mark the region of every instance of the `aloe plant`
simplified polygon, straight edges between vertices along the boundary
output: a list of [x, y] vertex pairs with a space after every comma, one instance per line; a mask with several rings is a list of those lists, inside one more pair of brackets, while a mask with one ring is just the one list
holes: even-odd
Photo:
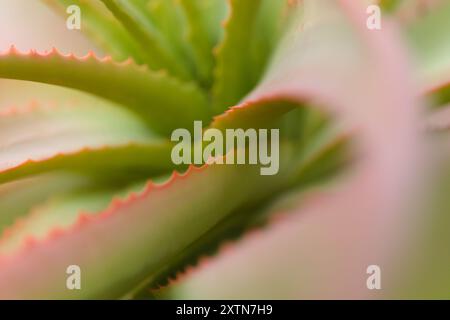
[[[398, 251], [392, 243], [401, 243], [401, 224], [413, 217], [407, 206], [415, 197], [424, 150], [435, 137], [422, 138], [424, 125], [434, 132], [448, 127], [448, 120], [441, 109], [450, 103], [450, 6], [445, 0], [420, 12], [424, 1], [376, 1], [383, 9], [382, 30], [368, 30], [366, 7], [375, 1], [331, 0], [286, 1], [282, 0], [46, 0], [47, 4], [64, 15], [67, 5], [76, 4], [82, 11], [83, 30], [108, 56], [98, 57], [92, 52], [83, 57], [61, 54], [56, 48], [46, 53], [19, 52], [14, 46], [0, 56], [0, 77], [37, 82], [74, 89], [73, 95], [55, 98], [53, 105], [40, 102], [0, 110], [0, 298], [78, 299], [85, 298], [288, 298], [367, 297], [373, 293], [366, 288], [366, 267], [375, 263], [390, 273], [390, 257]], [[192, 130], [194, 121], [222, 131], [232, 128], [278, 128], [280, 132], [280, 169], [277, 175], [263, 176], [256, 165], [226, 165], [176, 166], [171, 159], [171, 133], [180, 127]], [[69, 290], [66, 286], [68, 266], [77, 265], [81, 271], [81, 290]], [[409, 9], [419, 13], [404, 19]]]

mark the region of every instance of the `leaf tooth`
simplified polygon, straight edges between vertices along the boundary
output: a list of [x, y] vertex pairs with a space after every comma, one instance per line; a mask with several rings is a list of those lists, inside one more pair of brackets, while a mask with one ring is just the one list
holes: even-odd
[[38, 240], [33, 236], [28, 236], [24, 239], [23, 246], [23, 247], [25, 251], [37, 245], [38, 244]]
[[138, 64], [132, 56], [122, 61], [115, 61], [111, 55], [100, 57], [92, 50], [89, 50], [84, 56], [78, 56], [72, 52], [68, 53], [64, 53], [54, 46], [48, 51], [47, 50], [41, 53], [34, 49], [31, 49], [27, 51], [20, 51], [15, 45], [11, 45], [9, 49], [4, 52], [0, 52], [0, 57], [11, 55], [21, 57], [27, 57], [27, 56], [39, 58], [49, 58], [56, 57], [68, 59], [77, 62], [82, 62], [92, 60], [100, 63], [109, 64], [119, 67], [131, 67], [142, 72], [150, 72], [162, 78], [166, 78], [173, 83], [183, 85], [188, 89], [195, 89], [196, 87], [195, 82], [183, 82], [169, 74], [167, 69], [150, 70], [149, 66], [146, 64]]
[[450, 127], [450, 104], [442, 107], [438, 110], [430, 114], [426, 119], [424, 123], [423, 128], [426, 132], [444, 132], [449, 131]]
[[48, 237], [51, 239], [57, 238], [64, 233], [64, 231], [61, 227], [55, 226], [48, 232]]
[[[45, 246], [46, 243], [53, 241], [70, 233], [75, 233], [80, 229], [92, 223], [98, 222], [115, 214], [132, 203], [146, 198], [148, 195], [156, 190], [162, 190], [167, 188], [177, 181], [181, 180], [186, 178], [195, 172], [200, 172], [205, 170], [209, 165], [206, 164], [198, 168], [192, 164], [185, 172], [181, 174], [174, 170], [169, 180], [161, 184], [156, 184], [151, 181], [148, 182], [141, 192], [128, 194], [124, 199], [120, 199], [116, 198], [112, 200], [105, 210], [94, 214], [90, 214], [82, 211], [78, 214], [78, 217], [74, 223], [67, 227], [59, 228], [57, 232], [48, 232], [45, 236], [35, 239], [36, 245], [40, 245]], [[16, 250], [12, 252], [4, 254], [0, 254], [0, 266], [4, 260], [5, 261], [17, 257], [26, 252], [30, 246], [22, 245]], [[14, 228], [18, 227], [27, 219], [19, 218]], [[14, 230], [10, 230], [11, 234]]]
[[[264, 105], [272, 103], [286, 103], [287, 106], [292, 105], [301, 105], [299, 100], [308, 101], [310, 100], [305, 93], [298, 93], [298, 97], [296, 98], [276, 92], [276, 94], [264, 95], [256, 99], [250, 98], [240, 103], [229, 108], [222, 113], [214, 116], [209, 127], [216, 128], [226, 128], [230, 125], [236, 125], [233, 121], [233, 117], [237, 116], [239, 121], [239, 116], [243, 113], [247, 113], [251, 111], [255, 112], [253, 119], [257, 119], [257, 112], [263, 113], [280, 115], [290, 110], [289, 108], [269, 108], [271, 109], [264, 108]], [[251, 121], [247, 121], [246, 126], [251, 127]], [[255, 120], [257, 125], [258, 121], [259, 120]]]
[[46, 50], [43, 52], [39, 52], [35, 49], [31, 49], [27, 51], [21, 51], [13, 44], [5, 52], [0, 52], [0, 56], [9, 56], [9, 55], [21, 57], [28, 57], [26, 56], [41, 58], [48, 58], [55, 57], [66, 58], [75, 61], [80, 61], [78, 62], [86, 61], [91, 59], [101, 63], [108, 63], [113, 64], [117, 66], [130, 66], [134, 67], [139, 70], [144, 70], [148, 71], [149, 69], [146, 64], [138, 64], [132, 57], [128, 57], [128, 58], [122, 61], [117, 61], [113, 59], [111, 55], [106, 55], [100, 58], [93, 50], [89, 50], [85, 55], [79, 56], [72, 52], [64, 53], [54, 46], [50, 50]]
[[241, 241], [247, 241], [252, 240], [257, 242], [259, 237], [261, 237], [272, 228], [272, 225], [276, 225], [276, 223], [272, 223], [272, 218], [278, 223], [284, 223], [284, 219], [289, 224], [288, 215], [286, 214], [279, 214], [270, 217], [268, 221], [262, 225], [257, 225], [245, 230], [243, 234], [237, 238], [231, 239], [227, 239], [221, 243], [219, 243], [213, 252], [206, 253], [201, 255], [195, 260], [189, 264], [185, 265], [182, 269], [179, 270], [173, 275], [164, 280], [156, 286], [150, 289], [151, 293], [164, 292], [172, 287], [173, 287], [182, 283], [196, 273], [201, 271], [209, 267], [216, 260], [215, 257], [221, 257], [225, 255], [230, 255], [230, 253], [234, 252]]
[[7, 55], [9, 54], [14, 55], [18, 55], [22, 54], [20, 52], [14, 44], [12, 45], [11, 45], [9, 49], [6, 52], [2, 52], [2, 55]]
[[13, 224], [5, 228], [2, 233], [0, 237], [0, 243], [4, 242], [5, 241], [11, 237], [16, 231], [22, 229], [25, 223], [25, 219], [22, 217], [20, 217], [16, 219]]
[[44, 54], [43, 56], [58, 55], [63, 55], [56, 47], [52, 47], [52, 48], [48, 53], [47, 55]]
[[[219, 256], [229, 255], [237, 249], [242, 241], [249, 241], [258, 242], [261, 237], [270, 232], [279, 225], [291, 223], [289, 219], [290, 215], [289, 209], [286, 209], [271, 213], [263, 223], [251, 226], [247, 228], [237, 237], [229, 238], [217, 243], [213, 250], [209, 252], [203, 253], [180, 268], [173, 273], [162, 279], [147, 289], [153, 294], [161, 294], [165, 295], [173, 287], [179, 285], [196, 273], [208, 268]], [[325, 192], [317, 193], [311, 192], [303, 197], [304, 201], [311, 205], [321, 204], [329, 195]]]
[[[27, 216], [22, 216], [17, 218], [9, 227], [5, 228], [3, 232], [0, 236], [0, 244], [7, 242], [13, 235], [18, 233], [26, 226], [27, 222], [30, 218], [34, 218], [42, 215], [39, 206], [31, 209]], [[58, 233], [62, 232], [61, 228], [55, 225], [48, 233], [49, 237], [56, 237]], [[31, 236], [27, 236], [23, 241], [23, 243], [27, 242], [27, 238]], [[36, 240], [35, 236], [33, 240]], [[22, 244], [23, 247], [25, 244]], [[82, 213], [79, 214], [82, 215]]]
[[76, 224], [83, 224], [87, 223], [92, 220], [93, 217], [92, 214], [86, 212], [80, 211], [80, 212], [75, 223]]

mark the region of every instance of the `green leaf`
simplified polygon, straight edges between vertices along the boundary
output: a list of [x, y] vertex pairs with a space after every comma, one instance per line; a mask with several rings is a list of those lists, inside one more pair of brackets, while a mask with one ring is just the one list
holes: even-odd
[[82, 30], [86, 32], [95, 43], [113, 57], [117, 61], [122, 61], [132, 57], [137, 63], [141, 64], [144, 60], [140, 51], [140, 46], [134, 39], [130, 37], [125, 29], [115, 20], [114, 16], [99, 3], [95, 1], [67, 0], [42, 0], [47, 4], [61, 13], [65, 17], [67, 17], [66, 9], [71, 5], [76, 5], [80, 8], [82, 16]]
[[427, 14], [411, 23], [407, 30], [407, 35], [411, 45], [414, 50], [419, 67], [419, 71], [423, 81], [424, 91], [430, 95], [435, 105], [441, 105], [450, 102], [450, 55], [447, 53], [450, 52], [450, 3], [446, 1]]
[[[407, 67], [407, 58], [394, 27], [388, 23], [383, 24], [383, 33], [372, 32], [366, 29], [366, 6], [357, 1], [304, 0], [305, 9], [279, 48], [269, 69], [261, 83], [242, 103], [216, 119], [212, 126], [225, 127], [250, 119], [251, 115], [277, 118], [284, 113], [280, 108], [267, 109], [268, 103], [276, 101], [297, 102], [297, 106], [312, 105], [331, 116], [335, 125], [353, 138], [352, 153], [355, 162], [343, 176], [324, 187], [311, 190], [310, 194], [298, 200], [298, 207], [282, 214], [265, 228], [251, 233], [233, 244], [226, 244], [218, 254], [179, 277], [162, 297], [180, 299], [267, 299], [364, 298], [370, 297], [366, 287], [366, 267], [376, 261], [385, 270], [393, 270], [384, 257], [393, 255], [392, 245], [395, 241], [403, 243], [404, 225], [410, 225], [412, 218], [408, 211], [413, 187], [416, 182], [412, 177], [417, 170], [417, 153], [418, 146], [417, 117], [419, 108], [413, 102], [416, 96]], [[318, 170], [310, 164], [326, 165], [329, 160], [315, 162], [321, 157], [321, 151], [331, 141], [338, 141], [332, 131], [324, 141], [306, 151], [301, 158], [300, 172]]]
[[13, 108], [5, 110], [0, 113], [0, 183], [44, 172], [61, 169], [94, 173], [100, 175], [112, 176], [116, 175], [131, 176], [145, 173], [147, 174], [169, 170], [172, 166], [170, 160], [171, 145], [163, 139], [153, 136], [142, 123], [126, 111], [116, 107], [110, 107], [98, 105], [60, 105], [56, 107], [41, 107], [37, 105], [31, 105], [26, 108]]
[[[282, 181], [283, 174], [272, 176], [261, 176], [258, 167], [245, 165], [235, 166], [211, 165], [200, 168], [191, 167], [187, 174], [180, 176], [176, 174], [166, 183], [159, 185], [150, 184], [140, 193], [120, 202], [115, 201], [107, 210], [94, 215], [81, 215], [71, 227], [50, 234], [43, 239], [35, 241], [29, 241], [21, 249], [9, 255], [0, 257], [0, 281], [4, 284], [0, 288], [0, 298], [117, 298], [134, 289], [144, 281], [151, 282], [157, 278], [159, 273], [176, 261], [178, 256], [198, 238], [216, 225], [232, 211], [242, 206], [256, 202], [279, 188]], [[70, 264], [78, 264], [81, 268], [83, 276], [83, 290], [67, 290], [65, 286], [66, 277], [65, 270]], [[35, 270], [30, 274], [27, 270]], [[39, 273], [42, 277], [34, 277]]]
[[263, 0], [260, 6], [257, 19], [255, 22], [255, 29], [251, 39], [250, 48], [251, 59], [253, 68], [251, 74], [253, 78], [251, 81], [255, 85], [261, 79], [272, 54], [282, 35], [286, 22], [288, 19], [288, 14], [285, 12], [287, 8], [286, 1]]
[[190, 128], [195, 120], [207, 121], [209, 112], [206, 97], [195, 85], [181, 83], [163, 73], [156, 73], [145, 68], [137, 66], [130, 62], [119, 64], [112, 62], [107, 58], [99, 60], [91, 53], [82, 58], [77, 58], [72, 55], [63, 56], [54, 49], [52, 52], [43, 55], [32, 52], [28, 54], [20, 54], [13, 46], [8, 52], [0, 56], [0, 77], [33, 81], [63, 86], [84, 91], [120, 104], [138, 114], [153, 128], [157, 131], [169, 135], [173, 129], [183, 127]]
[[217, 49], [217, 63], [214, 75], [213, 100], [215, 112], [220, 113], [228, 107], [232, 106], [238, 102], [245, 94], [251, 90], [254, 84], [252, 75], [253, 67], [253, 63], [251, 59], [251, 55], [247, 54], [248, 49], [252, 41], [252, 36], [254, 35], [259, 9], [263, 0], [230, 0], [230, 13], [228, 19], [225, 24], [225, 35], [223, 41]]
[[193, 60], [193, 49], [187, 39], [187, 19], [179, 0], [139, 0], [144, 4], [142, 7], [142, 11], [148, 12], [148, 16], [156, 27], [164, 36], [170, 46], [172, 51], [183, 63], [189, 70], [193, 74], [197, 77], [197, 80], [201, 80]]
[[58, 192], [63, 192], [87, 185], [87, 179], [84, 177], [79, 177], [74, 175], [64, 174], [43, 175], [12, 182], [0, 185], [0, 234], [3, 233], [4, 228], [12, 224], [15, 220], [29, 212], [31, 209], [51, 196]]
[[188, 32], [187, 36], [190, 43], [193, 48], [194, 58], [200, 79], [208, 88], [211, 84], [213, 75], [213, 69], [215, 65], [215, 59], [213, 53], [213, 49], [219, 42], [222, 37], [223, 30], [221, 24], [227, 13], [227, 4], [225, 0], [181, 0], [180, 3], [183, 8], [187, 18]]
[[126, 188], [98, 186], [86, 184], [83, 188], [75, 188], [65, 191], [62, 188], [57, 195], [50, 196], [48, 200], [42, 202], [38, 205], [33, 206], [32, 210], [29, 210], [26, 215], [17, 220], [8, 227], [0, 238], [0, 255], [10, 254], [15, 250], [20, 249], [20, 245], [31, 239], [39, 239], [45, 237], [48, 233], [67, 228], [75, 223], [80, 213], [88, 215], [92, 214], [106, 207], [114, 198], [118, 199], [126, 196], [132, 192], [143, 189], [143, 185], [139, 184]]
[[146, 62], [152, 69], [157, 70], [161, 69], [166, 70], [171, 74], [185, 80], [192, 79], [192, 75], [189, 71], [188, 67], [179, 60], [173, 51], [169, 43], [148, 17], [140, 5], [141, 0], [101, 0], [128, 31], [133, 38], [141, 45], [143, 53], [147, 56]]

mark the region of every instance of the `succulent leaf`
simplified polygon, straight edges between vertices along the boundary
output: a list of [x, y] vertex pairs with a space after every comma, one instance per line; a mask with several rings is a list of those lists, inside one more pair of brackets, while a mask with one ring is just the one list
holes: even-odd
[[252, 74], [253, 70], [251, 56], [247, 53], [253, 37], [260, 8], [263, 0], [230, 0], [230, 12], [224, 27], [225, 31], [224, 39], [217, 49], [217, 63], [214, 75], [213, 100], [215, 113], [221, 113], [228, 107], [238, 103], [251, 89], [255, 85]]
[[[144, 124], [131, 114], [119, 108], [99, 105], [73, 105], [41, 106], [37, 104], [32, 104], [24, 108], [10, 108], [0, 112], [0, 136], [1, 140], [0, 159], [0, 184], [31, 175], [59, 169], [106, 174], [112, 171], [124, 175], [130, 174], [135, 170], [140, 173], [144, 172], [151, 173], [170, 169], [170, 157], [171, 145], [165, 140], [154, 135], [146, 128]], [[98, 119], [105, 120], [99, 123]]]
[[[390, 258], [404, 248], [404, 238], [414, 227], [416, 198], [425, 174], [447, 172], [450, 89], [450, 5], [444, 0], [125, 0], [43, 0], [64, 14], [68, 4], [81, 7], [83, 28], [108, 56], [99, 59], [91, 52], [82, 58], [53, 51], [46, 53], [19, 53], [14, 46], [0, 57], [0, 77], [42, 83], [24, 94], [19, 101], [34, 95], [41, 104], [0, 109], [0, 299], [161, 298], [191, 299], [356, 298], [376, 297], [366, 286], [366, 267], [375, 263], [383, 268], [383, 280], [396, 266]], [[175, 129], [192, 130], [197, 119], [206, 127], [225, 133], [229, 129], [280, 129], [279, 173], [265, 177], [260, 165], [204, 164], [175, 166], [171, 156], [174, 145], [168, 138]], [[66, 267], [75, 264], [82, 269], [82, 290], [68, 290]], [[372, 29], [368, 24], [368, 4], [382, 6], [382, 30]], [[441, 219], [448, 207], [444, 192], [429, 191], [440, 196], [437, 211], [444, 227], [449, 219]], [[448, 267], [448, 256], [430, 252], [430, 257]], [[432, 265], [418, 266], [442, 276], [446, 273]], [[432, 280], [429, 291], [445, 296]], [[195, 147], [207, 144], [194, 136]], [[422, 104], [440, 108], [427, 111]], [[421, 121], [421, 111], [431, 112]], [[382, 293], [389, 296], [392, 285]], [[413, 61], [405, 48], [415, 54]], [[444, 250], [432, 242], [431, 247]], [[53, 103], [45, 100], [51, 94]]]
[[67, 192], [76, 188], [82, 187], [88, 184], [88, 179], [74, 175], [64, 174], [53, 174], [49, 175], [44, 175], [20, 180], [0, 185], [0, 234], [2, 234], [4, 229], [9, 226], [20, 217], [25, 215], [34, 207], [47, 199], [57, 192]]
[[84, 91], [120, 104], [138, 114], [153, 128], [160, 133], [169, 134], [174, 128], [185, 127], [189, 128], [194, 120], [207, 120], [209, 112], [206, 97], [194, 84], [182, 83], [161, 72], [157, 73], [146, 68], [137, 66], [131, 61], [120, 63], [113, 63], [109, 57], [101, 59], [96, 58], [92, 52], [80, 59], [71, 55], [64, 56], [55, 50], [46, 54], [39, 54], [33, 51], [27, 54], [21, 54], [13, 46], [8, 52], [0, 55], [0, 76], [5, 78], [34, 81], [68, 87]]
[[187, 19], [188, 31], [187, 37], [191, 44], [195, 62], [200, 79], [209, 87], [211, 84], [213, 76], [213, 71], [215, 64], [215, 58], [213, 54], [213, 50], [222, 38], [222, 30], [221, 23], [225, 18], [227, 11], [227, 4], [225, 0], [181, 0], [180, 3], [184, 9], [185, 14]]
[[131, 38], [125, 29], [115, 20], [114, 16], [103, 7], [103, 5], [96, 1], [68, 0], [42, 0], [47, 4], [62, 14], [66, 15], [66, 9], [71, 5], [77, 5], [80, 9], [82, 13], [82, 27], [96, 44], [106, 52], [110, 54], [117, 61], [123, 61], [131, 57], [138, 63], [142, 64], [144, 60], [140, 51], [140, 47], [133, 38]]
[[411, 44], [414, 50], [420, 68], [419, 71], [425, 87], [424, 92], [430, 94], [435, 105], [441, 105], [450, 102], [450, 7], [450, 3], [444, 1], [437, 9], [416, 20], [408, 26], [407, 33]]
[[[0, 257], [0, 282], [4, 284], [0, 289], [0, 297], [5, 298], [37, 297], [42, 298], [117, 298], [132, 290], [146, 278], [149, 282], [158, 275], [158, 270], [166, 268], [180, 253], [201, 235], [217, 224], [233, 210], [255, 201], [268, 194], [281, 183], [280, 176], [261, 176], [255, 166], [235, 166], [207, 165], [200, 169], [191, 167], [188, 173], [182, 176], [175, 175], [167, 182], [161, 185], [150, 184], [141, 192], [121, 202], [115, 202], [105, 211], [90, 216], [82, 215], [71, 227], [49, 235], [42, 240], [27, 244], [20, 250], [8, 255]], [[85, 285], [84, 290], [68, 291], [65, 287], [65, 273], [61, 272], [75, 260], [83, 270]], [[27, 268], [36, 272], [44, 271], [45, 277], [35, 277], [26, 272]], [[211, 184], [217, 187], [211, 190]], [[223, 205], [217, 206], [219, 200]]]
[[[383, 33], [371, 33], [365, 29], [365, 8], [355, 1], [305, 0], [305, 27], [301, 33], [294, 31], [277, 53], [275, 61], [260, 86], [249, 95], [249, 99], [262, 99], [277, 96], [281, 99], [296, 99], [300, 105], [306, 100], [318, 103], [345, 124], [346, 130], [351, 130], [357, 138], [353, 146], [357, 155], [358, 169], [343, 177], [336, 184], [315, 191], [286, 217], [274, 221], [261, 231], [250, 234], [234, 244], [226, 246], [219, 254], [183, 276], [168, 291], [170, 298], [193, 299], [204, 297], [219, 299], [278, 298], [291, 299], [325, 297], [329, 298], [344, 297], [350, 298], [369, 297], [365, 285], [366, 274], [362, 271], [374, 260], [383, 266], [385, 250], [396, 235], [387, 231], [386, 226], [394, 224], [404, 212], [401, 208], [407, 199], [404, 193], [408, 185], [407, 178], [415, 167], [410, 161], [415, 158], [416, 110], [411, 107], [415, 92], [407, 76], [404, 53], [397, 45], [396, 33], [392, 26], [385, 24]], [[221, 121], [240, 118], [252, 104], [244, 104], [229, 111]], [[359, 59], [349, 53], [369, 55], [372, 59]], [[353, 200], [357, 194], [364, 195], [364, 199]], [[347, 295], [342, 292], [343, 286], [349, 289]], [[388, 152], [392, 148], [402, 150], [401, 152]], [[256, 115], [259, 109], [253, 106], [253, 111]], [[387, 78], [380, 70], [390, 73]], [[309, 51], [303, 50], [307, 42]], [[341, 273], [336, 278], [336, 269]], [[361, 111], [362, 100], [365, 108]], [[360, 239], [357, 243], [350, 239]]]
[[187, 80], [192, 79], [192, 75], [184, 64], [178, 59], [163, 35], [146, 16], [140, 5], [141, 0], [101, 0], [128, 31], [131, 36], [135, 38], [137, 42], [141, 45], [143, 54], [147, 57], [146, 62], [153, 70], [166, 70], [171, 74], [182, 79]]

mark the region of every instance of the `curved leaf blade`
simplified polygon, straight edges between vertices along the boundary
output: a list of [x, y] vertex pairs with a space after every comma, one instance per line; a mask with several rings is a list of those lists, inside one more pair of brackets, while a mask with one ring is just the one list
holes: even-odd
[[[255, 101], [274, 98], [314, 102], [330, 113], [349, 130], [355, 133], [354, 149], [358, 157], [352, 171], [319, 192], [315, 191], [285, 218], [276, 220], [264, 230], [254, 232], [235, 244], [229, 245], [218, 255], [183, 276], [168, 290], [169, 297], [179, 299], [232, 299], [367, 298], [369, 294], [366, 285], [368, 265], [376, 264], [389, 271], [386, 258], [392, 253], [392, 243], [400, 241], [399, 234], [404, 235], [404, 225], [411, 223], [412, 215], [404, 207], [410, 201], [414, 182], [411, 178], [418, 165], [416, 161], [418, 109], [414, 100], [416, 96], [405, 61], [408, 60], [393, 26], [385, 22], [382, 33], [367, 31], [365, 21], [365, 6], [351, 0], [305, 0], [305, 26], [300, 33], [297, 28], [288, 37], [261, 85], [249, 95], [247, 102], [233, 109], [213, 124], [219, 126], [227, 121], [234, 123], [251, 112], [257, 117], [259, 109]], [[280, 110], [272, 110], [275, 115]]]
[[433, 103], [438, 105], [450, 102], [450, 55], [448, 54], [450, 51], [450, 3], [444, 1], [433, 10], [424, 16], [413, 21], [407, 28], [406, 32], [411, 45], [414, 50], [419, 67], [419, 72], [423, 82], [424, 89], [424, 93], [430, 95]]
[[171, 148], [170, 143], [151, 134], [144, 124], [128, 113], [120, 108], [97, 105], [62, 105], [51, 107], [44, 107], [33, 104], [26, 108], [12, 108], [1, 111], [0, 116], [0, 183], [44, 172], [64, 169], [74, 171], [97, 173], [115, 171], [119, 174], [128, 175], [127, 170], [146, 170], [150, 171], [168, 170]]
[[[106, 210], [95, 215], [81, 215], [75, 224], [68, 229], [51, 233], [43, 240], [27, 244], [20, 250], [10, 255], [0, 257], [0, 282], [6, 284], [0, 287], [0, 298], [117, 298], [134, 289], [145, 279], [150, 282], [158, 277], [158, 270], [167, 266], [187, 247], [199, 237], [217, 224], [232, 211], [241, 206], [258, 200], [280, 186], [281, 176], [260, 176], [258, 167], [245, 165], [237, 166], [212, 165], [201, 168], [191, 167], [188, 173], [181, 176], [175, 175], [167, 182], [161, 185], [149, 184], [142, 193], [131, 195], [128, 199], [121, 202], [115, 202]], [[77, 263], [83, 271], [84, 290], [67, 290], [65, 286], [67, 265]], [[35, 277], [28, 273], [28, 269], [44, 275], [43, 277]], [[216, 203], [224, 203], [219, 208]]]
[[46, 175], [29, 178], [0, 185], [0, 235], [4, 229], [20, 217], [26, 215], [31, 209], [51, 196], [58, 192], [64, 192], [87, 185], [87, 178], [70, 175]]
[[166, 40], [160, 32], [154, 25], [139, 5], [139, 1], [131, 0], [101, 0], [105, 5], [114, 15], [142, 47], [142, 51], [147, 57], [146, 62], [152, 69], [157, 70], [161, 69], [166, 70], [171, 74], [182, 79], [187, 80], [192, 79], [192, 75], [185, 64], [181, 63]]
[[13, 46], [7, 53], [0, 55], [0, 77], [14, 79], [33, 81], [63, 86], [87, 92], [120, 104], [138, 114], [153, 128], [159, 132], [169, 135], [173, 129], [183, 127], [190, 128], [195, 120], [207, 121], [209, 112], [206, 97], [195, 85], [181, 83], [163, 73], [156, 73], [143, 67], [139, 67], [130, 62], [120, 64], [112, 62], [109, 57], [99, 60], [91, 53], [82, 58], [77, 58], [72, 55], [63, 56], [55, 50], [47, 54], [38, 54], [34, 51], [27, 54], [20, 54]]
[[228, 19], [225, 23], [225, 33], [223, 41], [217, 49], [217, 62], [216, 69], [214, 73], [213, 104], [216, 113], [220, 113], [230, 106], [235, 104], [248, 92], [252, 89], [252, 62], [246, 52], [253, 34], [253, 29], [256, 23], [258, 13], [262, 0], [230, 0], [230, 11]]
[[66, 17], [66, 9], [71, 5], [76, 5], [80, 8], [82, 15], [82, 28], [89, 34], [90, 38], [117, 61], [122, 61], [131, 57], [139, 64], [143, 62], [143, 58], [138, 44], [128, 35], [126, 31], [115, 19], [111, 14], [95, 1], [65, 0], [44, 0], [42, 1], [62, 14]]
[[187, 19], [188, 31], [187, 37], [193, 49], [193, 54], [200, 79], [203, 81], [208, 88], [211, 84], [213, 79], [213, 71], [215, 64], [215, 59], [213, 53], [213, 49], [219, 42], [222, 36], [222, 32], [221, 21], [225, 18], [227, 10], [227, 4], [225, 0], [181, 0], [180, 3], [184, 10]]

